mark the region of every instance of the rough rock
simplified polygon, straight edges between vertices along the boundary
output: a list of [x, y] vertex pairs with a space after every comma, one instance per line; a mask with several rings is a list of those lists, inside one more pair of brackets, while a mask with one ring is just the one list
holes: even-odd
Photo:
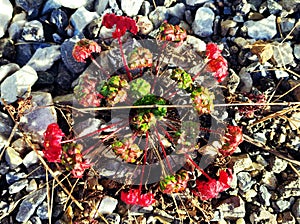
[[260, 39], [268, 40], [272, 38], [276, 35], [277, 31], [276, 26], [276, 16], [274, 15], [270, 15], [270, 16], [261, 20], [257, 21], [250, 20], [245, 22], [244, 24], [247, 28], [247, 30], [248, 36], [257, 40]]
[[154, 11], [150, 12], [149, 17], [149, 18], [152, 22], [154, 24], [154, 28], [158, 28], [161, 24], [163, 21], [168, 20], [169, 17], [168, 10], [167, 8], [162, 6], [158, 6]]
[[277, 209], [278, 209], [278, 212], [282, 212], [290, 208], [291, 204], [290, 201], [281, 199], [277, 199], [279, 200], [276, 200], [274, 204], [275, 204]]
[[221, 205], [220, 205], [216, 208], [221, 212], [223, 217], [226, 219], [235, 219], [244, 217], [246, 213], [245, 208], [245, 204], [241, 197], [237, 196], [233, 196], [221, 202]]
[[153, 25], [151, 21], [149, 20], [147, 16], [138, 16], [137, 23], [138, 28], [139, 26], [139, 33], [146, 35], [150, 33], [153, 29]]
[[179, 3], [174, 6], [169, 8], [168, 7], [168, 11], [169, 15], [179, 18], [181, 20], [182, 20], [185, 14], [186, 7], [185, 6], [183, 3]]
[[280, 173], [286, 169], [288, 164], [289, 163], [285, 160], [281, 159], [277, 157], [274, 157], [271, 161], [270, 165], [273, 172], [278, 174], [279, 173]]
[[105, 196], [102, 200], [98, 209], [97, 212], [101, 214], [109, 214], [113, 213], [113, 212], [115, 209], [118, 203], [118, 200], [114, 198], [107, 196]]
[[28, 186], [28, 179], [23, 179], [21, 180], [20, 180], [10, 185], [8, 189], [10, 194], [14, 194], [19, 192]]
[[72, 55], [72, 51], [75, 44], [80, 39], [77, 37], [73, 37], [75, 38], [67, 39], [64, 42], [61, 46], [61, 56], [64, 63], [68, 70], [75, 74], [80, 73], [85, 69], [85, 63], [76, 62]]
[[263, 173], [263, 175], [260, 183], [266, 185], [269, 189], [274, 190], [277, 186], [277, 179], [274, 173], [272, 172], [271, 172], [264, 170]]
[[241, 171], [248, 170], [252, 170], [253, 168], [252, 160], [248, 154], [241, 154], [243, 155], [236, 156], [232, 156], [232, 158], [231, 160], [234, 165], [233, 164], [233, 169], [235, 173], [239, 173]]
[[29, 152], [25, 157], [24, 157], [22, 162], [24, 165], [24, 166], [28, 168], [30, 166], [39, 162], [38, 156], [36, 152], [34, 151]]
[[38, 78], [37, 74], [35, 70], [29, 66], [23, 66], [20, 70], [14, 73], [10, 76], [5, 79], [1, 84], [1, 98], [2, 98], [8, 103], [12, 103], [16, 101], [18, 96], [19, 97], [20, 97], [31, 88], [32, 85], [36, 82]]
[[23, 12], [16, 14], [13, 18], [11, 22], [11, 24], [8, 29], [9, 37], [10, 39], [15, 41], [20, 38], [24, 26], [27, 21], [26, 20], [26, 16], [27, 16], [25, 12], [23, 10]]
[[21, 202], [18, 213], [17, 212], [16, 220], [19, 222], [27, 222], [34, 213], [36, 208], [45, 200], [46, 196], [46, 192], [47, 192], [46, 188], [42, 188], [42, 189], [36, 191], [31, 194], [30, 194]]
[[42, 42], [45, 40], [44, 36], [44, 32], [42, 23], [37, 20], [32, 20], [34, 21], [26, 22], [24, 25], [22, 33], [22, 38], [26, 41], [33, 41]]
[[294, 204], [292, 208], [292, 212], [299, 224], [300, 222], [300, 198], [298, 198]]
[[132, 17], [132, 16], [136, 16], [138, 13], [141, 7], [144, 0], [121, 0], [121, 8], [126, 15]]
[[56, 9], [59, 9], [61, 6], [60, 0], [47, 0], [42, 10], [42, 14], [45, 14], [50, 12]]
[[0, 37], [3, 37], [7, 29], [9, 23], [12, 17], [13, 11], [13, 7], [9, 0], [0, 0], [1, 13], [0, 20]]
[[298, 178], [298, 179], [290, 181], [287, 181], [282, 184], [278, 189], [283, 198], [289, 198], [293, 196], [296, 197], [300, 196], [300, 178]]
[[250, 220], [251, 224], [264, 223], [273, 224], [277, 224], [276, 216], [272, 214], [268, 211], [262, 208], [260, 208], [260, 210], [255, 212], [250, 215]]
[[277, 14], [281, 12], [283, 8], [279, 3], [274, 0], [267, 0], [267, 4], [269, 12], [274, 15], [275, 14]]
[[36, 213], [41, 220], [47, 220], [48, 218], [48, 204], [45, 200], [41, 205], [38, 206]]
[[59, 4], [67, 8], [76, 9], [81, 7], [87, 4], [88, 0], [71, 0], [73, 1], [65, 0], [58, 0]]
[[278, 67], [282, 67], [286, 65], [295, 65], [293, 53], [293, 49], [290, 42], [286, 42], [282, 43], [274, 42], [273, 45], [273, 57], [276, 63], [277, 68]]
[[85, 27], [95, 19], [96, 19], [100, 16], [95, 12], [91, 12], [86, 9], [84, 8], [86, 7], [79, 7], [71, 17], [70, 20], [75, 29], [74, 34], [75, 35], [76, 35], [80, 34]]
[[103, 11], [104, 12], [108, 5], [109, 1], [110, 0], [96, 0], [95, 3], [95, 11], [100, 15], [102, 15]]
[[22, 164], [22, 160], [23, 161], [18, 152], [15, 151], [12, 147], [8, 147], [7, 149], [6, 147], [5, 154], [5, 159], [7, 163], [12, 170], [19, 166], [19, 165]]
[[210, 1], [208, 0], [186, 0], [186, 4], [190, 6], [195, 6], [196, 4], [200, 4]]
[[20, 127], [21, 125], [23, 131], [32, 133], [34, 139], [39, 140], [41, 143], [43, 139], [43, 134], [47, 128], [48, 125], [52, 123], [56, 123], [57, 121], [56, 112], [53, 106], [48, 106], [53, 104], [52, 97], [50, 93], [42, 92], [33, 92], [31, 93], [32, 97], [33, 106], [30, 111], [30, 112], [21, 117], [20, 122]]
[[66, 13], [66, 12], [61, 9], [54, 9], [51, 14], [50, 18], [50, 22], [56, 25], [56, 26], [58, 30], [56, 31], [60, 34], [64, 34], [65, 30], [68, 25], [68, 17]]
[[6, 182], [10, 185], [22, 179], [26, 178], [27, 175], [23, 172], [9, 171], [11, 172], [6, 173], [5, 178], [6, 178]]
[[200, 36], [203, 37], [207, 37], [213, 34], [213, 24], [215, 16], [214, 12], [209, 8], [207, 7], [202, 7], [197, 10], [194, 22], [193, 21], [192, 27], [195, 34]]
[[16, 5], [21, 8], [25, 10], [23, 11], [26, 11], [29, 17], [30, 18], [34, 18], [38, 16], [39, 12], [39, 10], [42, 4], [43, 4], [43, 0], [16, 0]]
[[237, 178], [239, 183], [238, 185], [241, 190], [245, 192], [251, 189], [252, 185], [256, 183], [256, 180], [252, 180], [251, 175], [247, 172], [240, 172], [237, 174]]
[[13, 126], [13, 122], [9, 116], [10, 115], [8, 115], [4, 113], [0, 112], [0, 149], [2, 149], [7, 143], [9, 137], [11, 133]]
[[268, 190], [266, 186], [262, 185], [261, 185], [259, 189], [260, 195], [263, 201], [264, 201], [264, 205], [266, 206], [270, 206], [270, 200], [272, 195], [271, 194]]
[[10, 75], [19, 70], [20, 69], [19, 65], [14, 63], [9, 63], [11, 64], [5, 64], [7, 65], [0, 66], [0, 82], [5, 78]]
[[37, 71], [45, 71], [49, 69], [54, 63], [56, 61], [61, 58], [60, 46], [56, 45], [54, 45], [54, 46], [42, 48], [37, 49], [33, 56], [32, 57], [27, 64]]

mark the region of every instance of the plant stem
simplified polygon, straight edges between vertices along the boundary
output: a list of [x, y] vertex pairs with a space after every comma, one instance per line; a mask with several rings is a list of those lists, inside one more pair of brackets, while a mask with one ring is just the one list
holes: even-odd
[[125, 58], [124, 51], [123, 53], [123, 48], [121, 38], [120, 36], [118, 39], [118, 41], [120, 48], [122, 60], [125, 67], [126, 72], [129, 80], [130, 82], [132, 79], [132, 78], [127, 62]]
[[194, 165], [196, 169], [198, 169], [208, 180], [212, 180], [212, 179], [204, 170], [200, 168], [190, 156], [189, 154], [185, 153], [185, 157]]

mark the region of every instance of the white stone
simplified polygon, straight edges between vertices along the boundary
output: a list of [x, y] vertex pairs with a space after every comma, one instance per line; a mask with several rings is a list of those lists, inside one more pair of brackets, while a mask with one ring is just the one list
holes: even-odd
[[12, 17], [13, 11], [13, 7], [9, 0], [0, 0], [1, 15], [0, 18], [0, 37], [3, 37], [7, 29], [9, 23]]
[[37, 153], [34, 151], [29, 152], [24, 158], [23, 161], [22, 161], [26, 168], [27, 168], [32, 165], [35, 164], [37, 164], [39, 161]]
[[7, 65], [0, 66], [0, 82], [9, 75], [10, 75], [15, 72], [19, 70], [20, 69], [19, 65], [14, 63], [9, 63], [11, 64], [5, 64]]
[[60, 46], [56, 45], [48, 47], [44, 48], [38, 48], [32, 57], [27, 64], [37, 71], [45, 71], [49, 69], [54, 63], [57, 60], [61, 58]]
[[101, 214], [109, 214], [113, 213], [113, 212], [115, 209], [118, 203], [118, 200], [114, 198], [107, 196], [105, 196], [102, 200], [98, 209], [98, 212]]
[[38, 77], [36, 71], [31, 67], [26, 65], [21, 68], [21, 69], [5, 79], [1, 85], [1, 98], [2, 98], [8, 103], [12, 103], [16, 101], [18, 96], [19, 97], [20, 97], [29, 90], [30, 90], [33, 84], [37, 81]]
[[121, 8], [125, 13], [128, 16], [133, 17], [131, 16], [136, 16], [138, 13], [144, 0], [121, 0]]
[[22, 164], [22, 159], [19, 154], [19, 153], [16, 152], [12, 147], [8, 147], [7, 149], [6, 147], [5, 154], [5, 159], [7, 163], [11, 169], [15, 169], [17, 167], [21, 164]]
[[65, 7], [68, 8], [75, 9], [79, 8], [83, 6], [87, 3], [88, 0], [58, 0], [59, 4], [60, 4]]
[[192, 27], [195, 34], [200, 36], [203, 37], [207, 37], [213, 34], [213, 29], [212, 29], [215, 16], [213, 11], [210, 8], [206, 7], [202, 7], [197, 10], [194, 22], [193, 21]]
[[259, 39], [263, 39], [268, 40], [272, 38], [277, 34], [276, 23], [276, 17], [275, 15], [271, 15], [268, 17], [258, 21], [254, 21], [250, 20], [245, 22], [244, 24], [247, 28], [248, 36], [257, 40]]
[[200, 4], [210, 1], [208, 0], [186, 0], [186, 4], [192, 6], [194, 6], [196, 4]]
[[187, 35], [187, 39], [186, 40], [187, 44], [192, 45], [192, 46], [196, 51], [201, 52], [206, 50], [206, 43], [200, 39], [195, 37], [191, 35]]
[[85, 7], [79, 7], [75, 12], [70, 18], [71, 22], [75, 29], [74, 35], [76, 35], [80, 33], [85, 27], [95, 19], [99, 18], [99, 15], [95, 12], [91, 12], [84, 8]]

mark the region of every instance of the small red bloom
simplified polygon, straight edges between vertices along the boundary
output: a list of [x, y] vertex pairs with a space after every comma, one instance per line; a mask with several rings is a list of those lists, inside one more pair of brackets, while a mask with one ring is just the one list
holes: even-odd
[[197, 180], [196, 182], [196, 186], [197, 192], [195, 189], [193, 193], [197, 196], [199, 196], [201, 200], [209, 200], [209, 199], [217, 197], [219, 193], [217, 190], [217, 181], [214, 179], [212, 179], [208, 181], [201, 181]]
[[213, 43], [208, 43], [206, 46], [206, 55], [208, 59], [217, 59], [220, 55], [221, 57], [221, 51], [218, 47], [217, 44]]
[[77, 62], [85, 62], [86, 59], [91, 56], [92, 53], [100, 53], [101, 51], [101, 47], [94, 41], [84, 38], [77, 42], [74, 47], [72, 53], [72, 55]]
[[44, 151], [43, 149], [44, 157], [50, 162], [60, 162], [61, 155], [62, 151], [61, 140], [63, 136], [65, 136], [61, 129], [59, 127], [57, 123], [51, 123], [53, 124], [48, 125], [47, 129], [44, 134]]
[[240, 127], [236, 126], [228, 126], [227, 129], [227, 133], [224, 135], [223, 140], [224, 141], [223, 144], [222, 148], [219, 149], [219, 151], [223, 156], [227, 156], [231, 155], [235, 151], [239, 144], [243, 141], [243, 137], [242, 130]]
[[155, 201], [154, 196], [153, 194], [149, 192], [150, 193], [142, 194], [141, 195], [140, 194], [138, 203], [140, 206], [147, 207], [153, 204], [156, 200]]
[[90, 164], [89, 162], [85, 160], [85, 161], [76, 163], [71, 171], [72, 176], [75, 178], [82, 178], [83, 174], [86, 169], [90, 168]]
[[121, 200], [127, 204], [137, 204], [139, 200], [140, 191], [137, 189], [131, 189], [127, 192], [123, 191], [121, 191]]
[[211, 59], [208, 63], [208, 70], [213, 73], [214, 76], [218, 83], [222, 82], [225, 79], [228, 74], [228, 65], [226, 59], [222, 56], [220, 56], [215, 59]]
[[221, 192], [227, 190], [227, 189], [231, 187], [230, 186], [229, 184], [231, 183], [233, 178], [232, 174], [232, 170], [228, 168], [227, 171], [223, 170], [220, 171], [218, 183], [218, 191]]
[[137, 34], [138, 30], [138, 28], [136, 24], [136, 21], [128, 17], [122, 16], [118, 16], [114, 14], [108, 13], [109, 14], [105, 14], [102, 21], [102, 25], [109, 29], [113, 28], [114, 25], [116, 25], [115, 30], [112, 35], [113, 35], [113, 38], [119, 38], [123, 36], [126, 32], [127, 30], [135, 35]]

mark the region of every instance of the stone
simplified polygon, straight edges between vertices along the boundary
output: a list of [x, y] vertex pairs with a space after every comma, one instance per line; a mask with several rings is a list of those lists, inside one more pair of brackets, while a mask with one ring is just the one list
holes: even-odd
[[73, 13], [70, 19], [71, 22], [75, 29], [74, 31], [74, 35], [77, 35], [81, 33], [85, 27], [95, 19], [96, 19], [100, 16], [95, 12], [91, 12], [85, 9], [85, 7], [80, 7]]
[[291, 129], [295, 131], [296, 130], [300, 127], [300, 112], [294, 112], [291, 116], [289, 120], [289, 122]]
[[207, 37], [213, 34], [213, 24], [215, 16], [214, 12], [209, 8], [207, 7], [200, 7], [196, 12], [195, 19], [192, 25], [193, 30], [195, 34], [200, 36], [201, 37]]
[[222, 21], [221, 22], [221, 34], [222, 36], [226, 36], [230, 28], [233, 28], [237, 26], [237, 22], [236, 22], [232, 20], [224, 20]]
[[277, 79], [280, 79], [289, 77], [289, 73], [286, 72], [281, 70], [275, 70], [274, 72]]
[[287, 224], [296, 224], [296, 222], [295, 218], [290, 211], [287, 211], [283, 213], [282, 216], [282, 223]]
[[297, 178], [299, 179], [284, 182], [284, 183], [277, 188], [279, 191], [283, 199], [284, 198], [289, 198], [293, 196], [295, 197], [299, 197], [300, 195], [300, 178]]
[[73, 9], [77, 9], [87, 4], [88, 0], [71, 0], [73, 1], [65, 0], [58, 0], [59, 4], [67, 8]]
[[232, 156], [231, 160], [234, 165], [233, 164], [233, 169], [235, 173], [239, 173], [241, 171], [249, 170], [253, 169], [252, 161], [249, 155], [247, 154], [242, 154], [238, 156]]
[[183, 3], [179, 3], [174, 6], [169, 8], [168, 7], [168, 11], [169, 15], [176, 17], [178, 17], [181, 21], [184, 17], [186, 8], [184, 4]]
[[21, 179], [26, 178], [27, 175], [23, 172], [19, 172], [11, 171], [7, 173], [6, 172], [5, 178], [6, 176], [6, 182], [10, 185], [20, 180]]
[[296, 44], [295, 43], [293, 52], [295, 57], [296, 58], [299, 60], [300, 60], [300, 44]]
[[120, 215], [116, 213], [111, 213], [113, 214], [110, 214], [105, 217], [108, 222], [110, 223], [119, 224], [121, 220]]
[[240, 189], [241, 190], [245, 192], [251, 189], [252, 185], [256, 183], [256, 180], [252, 180], [251, 175], [247, 172], [240, 172], [237, 174], [238, 184], [238, 185]]
[[34, 53], [34, 50], [31, 44], [29, 44], [24, 41], [17, 41], [18, 45], [16, 47], [16, 57], [15, 64], [16, 62], [19, 66], [23, 66], [27, 64], [27, 63], [30, 59]]
[[7, 142], [13, 128], [13, 122], [9, 116], [7, 114], [0, 112], [0, 151], [5, 145], [6, 147]]
[[273, 57], [276, 63], [276, 66], [279, 67], [283, 67], [287, 65], [295, 65], [293, 53], [293, 49], [290, 42], [279, 43], [277, 42], [273, 42]]
[[13, 13], [13, 7], [10, 1], [8, 0], [0, 0], [1, 13], [0, 22], [0, 38], [4, 36], [7, 29], [9, 23], [12, 17]]
[[36, 191], [31, 194], [29, 194], [21, 203], [18, 212], [16, 216], [16, 220], [19, 222], [27, 222], [34, 213], [37, 207], [45, 200], [47, 193], [46, 187]]
[[10, 63], [5, 65], [0, 66], [0, 84], [2, 80], [8, 76], [12, 74], [20, 69], [19, 65], [14, 63]]
[[246, 191], [243, 196], [247, 202], [252, 202], [254, 197], [256, 197], [258, 193], [253, 189], [249, 189], [251, 190]]
[[32, 41], [41, 42], [45, 41], [44, 34], [43, 26], [42, 23], [37, 20], [32, 20], [34, 21], [26, 22], [24, 25], [22, 33], [22, 38], [26, 41]]
[[28, 113], [21, 117], [20, 122], [20, 127], [21, 125], [23, 131], [27, 132], [32, 133], [32, 138], [40, 142], [42, 142], [43, 138], [43, 134], [47, 128], [49, 124], [58, 122], [57, 121], [57, 117], [56, 112], [53, 106], [48, 106], [53, 104], [52, 97], [50, 93], [42, 92], [32, 92], [31, 94], [32, 98], [33, 106]]
[[273, 172], [278, 174], [282, 172], [287, 168], [288, 162], [285, 160], [279, 158], [277, 157], [273, 157], [275, 158], [271, 159], [270, 165], [271, 169]]
[[32, 151], [28, 153], [23, 159], [23, 163], [26, 168], [27, 168], [32, 165], [35, 164], [37, 164], [39, 161], [37, 153], [34, 151]]
[[267, 0], [267, 6], [270, 13], [271, 14], [277, 14], [281, 12], [283, 8], [279, 3], [274, 0]]
[[106, 8], [107, 8], [109, 1], [110, 0], [96, 0], [95, 3], [95, 11], [100, 15], [102, 15]]
[[151, 21], [149, 20], [147, 16], [137, 16], [138, 20], [137, 18], [137, 25], [139, 29], [139, 33], [144, 34], [142, 35], [146, 35], [150, 33], [153, 29], [153, 25]]
[[186, 43], [191, 46], [192, 46], [192, 47], [195, 51], [202, 52], [206, 50], [206, 43], [200, 39], [191, 35], [187, 35]]
[[121, 8], [126, 15], [130, 17], [135, 16], [137, 15], [141, 7], [144, 0], [121, 0]]
[[225, 219], [235, 219], [244, 217], [246, 213], [245, 208], [245, 203], [240, 196], [233, 196], [229, 198], [228, 198], [221, 202], [221, 204], [215, 209], [218, 209], [222, 214]]
[[97, 213], [104, 214], [109, 214], [113, 213], [114, 209], [115, 210], [118, 203], [118, 200], [109, 196], [104, 196], [104, 197], [101, 201], [100, 205], [97, 211]]
[[45, 201], [44, 200], [42, 204], [38, 206], [36, 213], [41, 220], [47, 220], [48, 218], [48, 203]]
[[266, 186], [262, 185], [259, 188], [260, 195], [263, 201], [265, 206], [270, 206], [270, 200], [272, 195], [271, 194], [268, 190]]
[[50, 19], [49, 21], [56, 26], [58, 30], [56, 31], [60, 34], [64, 34], [65, 32], [66, 27], [69, 25], [68, 22], [68, 16], [65, 11], [64, 11], [61, 9], [54, 9], [51, 14]]
[[75, 38], [68, 39], [67, 38], [61, 46], [61, 57], [64, 63], [64, 64], [69, 71], [76, 74], [83, 72], [83, 71], [85, 68], [86, 64], [75, 61], [75, 60], [72, 55], [72, 51], [75, 44], [80, 39], [77, 37], [73, 37]]
[[257, 40], [261, 39], [266, 40], [268, 40], [272, 38], [277, 34], [276, 23], [276, 16], [274, 15], [270, 15], [270, 16], [261, 20], [257, 21], [250, 20], [245, 22], [244, 24], [247, 28], [247, 30], [248, 36]]
[[70, 73], [66, 67], [63, 63], [60, 63], [58, 69], [58, 74], [56, 78], [55, 77], [55, 82], [62, 88], [60, 89], [66, 90], [70, 90], [73, 80], [74, 82], [72, 74], [70, 74]]
[[250, 216], [250, 220], [251, 224], [264, 223], [273, 224], [277, 224], [276, 216], [272, 214], [268, 211], [263, 208], [259, 208], [259, 211], [257, 211], [253, 212]]
[[154, 28], [158, 28], [163, 22], [163, 21], [168, 20], [169, 17], [168, 10], [166, 7], [162, 6], [158, 6], [154, 11], [150, 12], [149, 17], [149, 18], [152, 22], [154, 26]]
[[43, 2], [43, 0], [16, 0], [16, 5], [21, 8], [24, 9], [25, 12], [27, 12], [29, 19], [36, 18], [38, 16], [40, 7], [42, 6]]
[[[30, 218], [30, 222], [33, 224], [42, 224], [42, 222], [40, 218], [36, 216], [34, 216]], [[28, 222], [25, 224], [30, 224]]]
[[281, 30], [282, 33], [286, 34], [290, 32], [293, 28], [296, 22], [295, 18], [281, 18], [280, 26]]
[[54, 45], [54, 46], [42, 48], [37, 49], [33, 56], [32, 57], [27, 64], [37, 71], [45, 71], [49, 69], [54, 63], [56, 61], [61, 58], [60, 46], [56, 45]]
[[5, 151], [5, 159], [10, 168], [11, 169], [13, 170], [14, 169], [20, 165], [21, 165], [23, 160], [22, 159], [18, 153], [11, 147], [7, 147]]
[[271, 172], [264, 170], [263, 173], [262, 178], [260, 182], [262, 184], [263, 184], [269, 188], [269, 189], [274, 190], [276, 189], [277, 185], [277, 179], [276, 175], [272, 172]]
[[262, 144], [266, 144], [267, 139], [264, 132], [256, 132], [258, 133], [254, 133], [253, 136], [255, 140], [264, 143]]
[[150, 2], [146, 1], [144, 1], [141, 7], [140, 12], [141, 15], [148, 16], [151, 11], [153, 10], [151, 5]]
[[292, 207], [292, 212], [296, 219], [299, 224], [300, 222], [300, 198], [298, 198]]
[[42, 10], [42, 15], [46, 14], [47, 13], [51, 12], [56, 9], [59, 9], [61, 7], [60, 0], [47, 0]]
[[34, 179], [30, 180], [30, 181], [27, 187], [26, 188], [27, 193], [28, 192], [32, 192], [37, 190], [38, 186], [37, 187], [37, 183], [35, 179]]
[[10, 185], [8, 189], [10, 194], [14, 194], [19, 192], [28, 186], [28, 179], [23, 179], [21, 180], [20, 180]]
[[207, 2], [211, 0], [186, 0], [186, 4], [190, 6], [195, 6], [197, 4], [202, 4]]
[[236, 90], [240, 83], [240, 77], [234, 72], [235, 71], [230, 69], [230, 73], [229, 78], [227, 82], [227, 84], [228, 90], [230, 94], [234, 94], [236, 91]]
[[22, 11], [14, 16], [8, 29], [9, 37], [11, 40], [15, 41], [21, 37], [22, 31], [24, 26], [27, 21], [26, 20], [27, 15], [26, 14], [24, 11]]
[[274, 204], [275, 204], [278, 210], [278, 212], [282, 212], [290, 208], [291, 203], [290, 202], [290, 201], [285, 200], [281, 199], [277, 199], [279, 200], [276, 200]]
[[243, 67], [240, 71], [239, 73], [240, 83], [241, 84], [240, 91], [243, 92], [248, 93], [252, 90], [253, 84], [253, 80], [250, 73], [248, 72], [246, 68]]
[[15, 56], [16, 54], [14, 42], [11, 39], [7, 38], [4, 38], [0, 39], [0, 57], [7, 59], [10, 61], [14, 61], [15, 60]]

